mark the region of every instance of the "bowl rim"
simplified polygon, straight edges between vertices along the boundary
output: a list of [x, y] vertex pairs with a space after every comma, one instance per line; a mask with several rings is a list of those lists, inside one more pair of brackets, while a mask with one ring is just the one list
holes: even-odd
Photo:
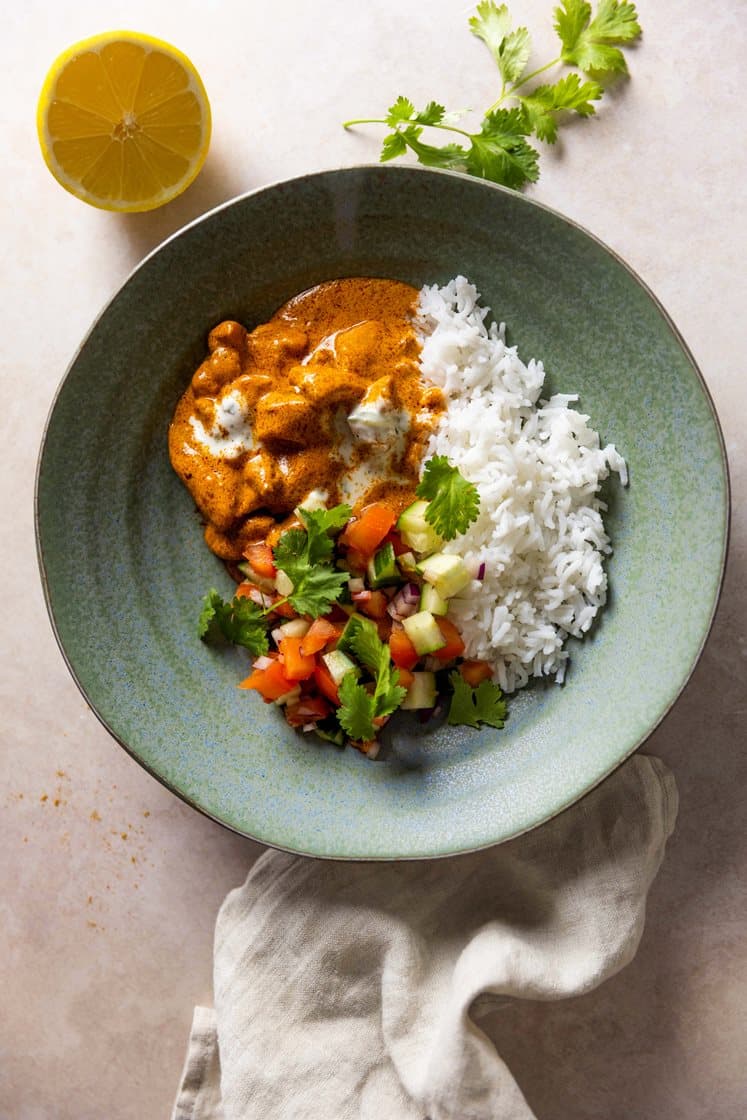
[[[581, 223], [545, 203], [498, 184], [459, 172], [407, 164], [361, 163], [322, 169], [272, 181], [237, 195], [204, 212], [176, 230], [153, 248], [133, 267], [93, 319], [71, 358], [54, 392], [43, 427], [35, 468], [33, 503], [35, 547], [45, 606], [54, 637], [69, 673], [88, 707], [106, 731], [136, 763], [171, 793], [205, 817], [237, 835], [269, 848], [308, 858], [349, 863], [385, 863], [448, 859], [485, 850], [534, 830], [585, 798], [645, 744], [668, 716], [691, 680], [711, 633], [723, 592], [732, 528], [732, 485], [724, 435], [712, 394], [693, 353], [663, 303], [632, 266], [615, 250]], [[569, 798], [532, 824], [498, 840], [444, 852], [384, 856], [380, 855], [335, 855], [306, 851], [259, 837], [218, 817], [159, 773], [136, 753], [110, 725], [89, 697], [69, 658], [58, 629], [45, 564], [40, 522], [39, 493], [43, 460], [51, 421], [70, 374], [90, 337], [108, 310], [136, 274], [170, 243], [217, 214], [254, 196], [299, 183], [358, 172], [374, 172], [381, 175], [414, 174], [433, 177], [438, 176], [469, 182], [510, 197], [553, 216], [583, 234], [626, 271], [652, 302], [694, 371], [711, 412], [718, 439], [724, 479], [724, 531], [718, 582], [707, 624], [682, 682], [656, 720], [626, 753], [578, 794]]]

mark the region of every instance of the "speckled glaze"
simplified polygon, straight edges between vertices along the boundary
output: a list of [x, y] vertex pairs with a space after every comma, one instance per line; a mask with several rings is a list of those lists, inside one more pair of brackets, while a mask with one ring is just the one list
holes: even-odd
[[[583, 229], [517, 194], [458, 175], [415, 168], [374, 166], [319, 173], [259, 190], [213, 211], [168, 241], [143, 262], [97, 320], [69, 369], [52, 409], [38, 466], [37, 533], [42, 576], [55, 632], [75, 679], [107, 728], [146, 768], [188, 802], [230, 827], [269, 844], [321, 857], [385, 859], [441, 856], [490, 845], [533, 827], [579, 798], [640, 745], [676, 699], [694, 666], [710, 627], [722, 580], [729, 521], [729, 486], [723, 443], [711, 400], [692, 359], [660, 306], [624, 264]], [[197, 640], [195, 621], [208, 586], [230, 591], [231, 581], [204, 544], [195, 507], [168, 464], [166, 431], [175, 402], [203, 354], [208, 330], [227, 316], [254, 327], [294, 294], [319, 281], [346, 275], [381, 275], [414, 283], [443, 282], [460, 272], [474, 281], [524, 358], [542, 357], [551, 391], [577, 392], [604, 441], [613, 441], [629, 462], [630, 487], [609, 486], [607, 524], [616, 551], [609, 562], [611, 601], [586, 642], [574, 643], [566, 685], [530, 687], [513, 698], [505, 731], [425, 728], [413, 722], [395, 729], [392, 761], [372, 764], [351, 749], [342, 751], [290, 732], [275, 709], [235, 688], [248, 663], [244, 651], [215, 652]]]

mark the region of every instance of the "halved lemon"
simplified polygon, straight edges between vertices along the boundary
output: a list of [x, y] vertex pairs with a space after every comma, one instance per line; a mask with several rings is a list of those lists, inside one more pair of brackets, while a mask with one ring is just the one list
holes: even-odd
[[37, 128], [44, 161], [60, 184], [78, 198], [100, 208], [117, 211], [145, 211], [162, 205], [179, 195], [194, 180], [206, 158], [211, 132], [210, 105], [200, 76], [188, 58], [170, 44], [136, 32], [116, 31], [97, 35], [71, 46], [55, 60], [42, 87], [37, 112]]

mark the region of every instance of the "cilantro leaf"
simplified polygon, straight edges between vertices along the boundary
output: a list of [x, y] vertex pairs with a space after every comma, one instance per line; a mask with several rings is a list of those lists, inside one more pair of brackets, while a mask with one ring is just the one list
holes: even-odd
[[399, 123], [411, 121], [413, 119], [415, 112], [414, 104], [408, 99], [400, 95], [388, 110], [386, 115], [385, 122], [390, 128], [396, 128]]
[[445, 115], [445, 107], [432, 100], [427, 104], [425, 109], [417, 113], [415, 119], [420, 124], [433, 126], [442, 122]]
[[341, 706], [337, 713], [341, 726], [354, 739], [370, 740], [376, 736], [378, 729], [373, 722], [375, 718], [389, 715], [399, 707], [406, 696], [407, 690], [399, 684], [399, 673], [391, 660], [389, 647], [380, 639], [375, 625], [369, 620], [354, 617], [349, 621], [347, 634], [352, 651], [359, 662], [374, 678], [374, 688], [372, 693], [355, 680], [354, 674], [350, 672], [344, 677], [339, 690]]
[[198, 623], [198, 636], [208, 642], [213, 642], [221, 639], [245, 647], [257, 656], [266, 654], [269, 648], [264, 613], [258, 605], [246, 597], [234, 597], [230, 603], [225, 601], [215, 589], [211, 589], [205, 597]]
[[350, 629], [350, 644], [357, 659], [375, 678], [374, 707], [374, 716], [389, 715], [400, 706], [406, 695], [407, 690], [398, 684], [399, 672], [393, 665], [389, 648], [379, 637], [376, 626], [368, 620], [355, 619]]
[[382, 664], [377, 678], [374, 698], [377, 716], [389, 715], [399, 708], [407, 694], [407, 689], [399, 684], [399, 670], [393, 665], [387, 650], [387, 662]]
[[385, 137], [382, 144], [382, 149], [379, 158], [381, 162], [386, 162], [392, 159], [405, 155], [407, 151], [407, 146], [406, 142], [399, 131], [394, 131]]
[[477, 5], [476, 14], [468, 21], [472, 33], [486, 44], [498, 65], [504, 83], [516, 82], [524, 73], [531, 49], [531, 39], [528, 31], [524, 26], [511, 31], [511, 19], [506, 5], [497, 6], [492, 0], [483, 0]]
[[459, 534], [464, 533], [478, 515], [480, 499], [476, 486], [465, 479], [456, 467], [451, 466], [445, 456], [437, 455], [426, 462], [422, 479], [416, 489], [416, 495], [428, 501], [425, 517], [443, 539], [450, 540]]
[[291, 604], [299, 613], [314, 618], [327, 614], [331, 607], [338, 599], [349, 578], [349, 573], [336, 571], [330, 567], [319, 565], [295, 576], [286, 570], [294, 585], [294, 591], [288, 597]]
[[351, 649], [359, 663], [369, 671], [374, 678], [380, 671], [382, 649], [389, 658], [389, 650], [379, 638], [376, 626], [369, 620], [356, 616], [351, 616], [346, 629], [346, 636], [349, 640]]
[[471, 145], [466, 162], [467, 169], [471, 174], [517, 189], [538, 179], [538, 152], [523, 139], [529, 133], [529, 126], [521, 110], [515, 108], [510, 110], [499, 109], [489, 113], [482, 122], [480, 133], [471, 136]]
[[399, 124], [412, 123], [434, 126], [439, 124], [444, 120], [445, 107], [434, 101], [428, 102], [424, 110], [416, 110], [414, 104], [407, 98], [400, 96], [388, 110], [385, 122], [392, 128], [397, 128]]
[[562, 44], [561, 60], [569, 64], [577, 66], [586, 73], [616, 72], [627, 73], [626, 59], [617, 46], [632, 42], [640, 36], [641, 29], [634, 4], [621, 0], [601, 0], [593, 19], [591, 5], [585, 0], [562, 0], [562, 6], [555, 9], [555, 27]]
[[592, 101], [601, 99], [603, 93], [601, 85], [593, 81], [582, 82], [577, 73], [571, 73], [552, 85], [542, 85], [536, 88], [529, 94], [521, 97], [521, 103], [529, 126], [539, 139], [553, 144], [557, 137], [557, 122], [554, 114], [560, 111], [574, 111], [582, 116], [594, 115], [595, 111]]
[[314, 525], [310, 525], [309, 530], [290, 529], [283, 534], [274, 550], [274, 560], [276, 567], [285, 572], [293, 585], [293, 590], [288, 596], [288, 600], [299, 613], [314, 618], [327, 613], [332, 605], [339, 597], [348, 579], [348, 573], [339, 571], [326, 562], [332, 555], [333, 543], [324, 531], [319, 531]]
[[377, 729], [373, 723], [375, 712], [375, 700], [356, 679], [352, 670], [344, 676], [338, 690], [341, 704], [337, 711], [337, 717], [343, 729], [350, 738], [357, 741], [368, 741], [375, 738]]
[[420, 163], [426, 166], [438, 167], [455, 170], [464, 170], [466, 166], [467, 153], [463, 147], [454, 143], [447, 144], [440, 147], [434, 146], [421, 141], [422, 127], [415, 125], [411, 125], [400, 131], [400, 134], [407, 145], [417, 156]]
[[482, 681], [475, 690], [469, 686], [458, 671], [453, 671], [449, 678], [453, 688], [453, 694], [448, 715], [448, 724], [453, 725], [465, 725], [476, 728], [483, 723], [499, 729], [504, 726], [506, 714], [506, 703], [502, 696], [501, 689], [491, 681]]
[[333, 533], [342, 529], [350, 519], [352, 515], [352, 508], [348, 505], [342, 504], [329, 509], [308, 510], [301, 507], [298, 512], [301, 520], [309, 532], [322, 533]]

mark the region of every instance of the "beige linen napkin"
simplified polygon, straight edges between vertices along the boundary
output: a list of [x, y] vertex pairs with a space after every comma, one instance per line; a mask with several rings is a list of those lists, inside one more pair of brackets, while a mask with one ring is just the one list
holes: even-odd
[[658, 759], [639, 755], [632, 758], [586, 798], [545, 825], [501, 846], [448, 860], [391, 864], [328, 863], [269, 850], [255, 865], [243, 886], [229, 894], [218, 916], [215, 941], [215, 1011], [197, 1007], [174, 1120], [534, 1120], [523, 1094], [491, 1042], [474, 1022], [481, 1012], [507, 999], [553, 1000], [589, 991], [632, 960], [643, 929], [646, 897], [677, 815], [677, 794], [672, 776]]

